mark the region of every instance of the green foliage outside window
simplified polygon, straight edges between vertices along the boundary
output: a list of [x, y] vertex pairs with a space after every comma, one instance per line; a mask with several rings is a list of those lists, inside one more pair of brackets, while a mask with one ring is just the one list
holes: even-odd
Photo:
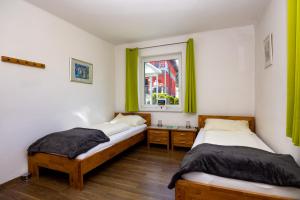
[[171, 96], [166, 93], [158, 93], [158, 96], [155, 92], [153, 95], [152, 93], [152, 100], [153, 104], [157, 104], [157, 99], [166, 99], [167, 102], [165, 103], [168, 105], [179, 105], [179, 98], [172, 96]]

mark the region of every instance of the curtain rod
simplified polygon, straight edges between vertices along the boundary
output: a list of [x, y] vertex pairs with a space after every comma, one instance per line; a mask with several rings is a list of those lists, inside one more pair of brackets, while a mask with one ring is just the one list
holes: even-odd
[[138, 48], [138, 49], [142, 50], [143, 49], [154, 48], [158, 47], [167, 46], [179, 44], [188, 43], [186, 42], [179, 42], [175, 43], [172, 43], [160, 45], [146, 47]]

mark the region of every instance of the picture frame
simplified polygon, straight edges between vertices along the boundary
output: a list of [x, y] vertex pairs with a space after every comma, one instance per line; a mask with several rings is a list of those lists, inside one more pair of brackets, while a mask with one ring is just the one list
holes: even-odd
[[70, 81], [74, 82], [78, 82], [82, 83], [91, 84], [93, 83], [93, 64], [80, 60], [74, 58], [70, 58]]
[[270, 67], [273, 63], [273, 36], [271, 32], [265, 39], [264, 42], [264, 48], [265, 64], [265, 68], [266, 68]]

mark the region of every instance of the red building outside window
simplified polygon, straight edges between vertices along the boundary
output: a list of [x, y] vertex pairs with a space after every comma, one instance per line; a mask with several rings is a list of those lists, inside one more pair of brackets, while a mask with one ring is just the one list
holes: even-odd
[[179, 83], [178, 76], [178, 59], [173, 59], [171, 60], [164, 60], [152, 61], [144, 63], [145, 71], [145, 104], [157, 105], [157, 99], [166, 99], [166, 104], [173, 105], [179, 105], [179, 92], [178, 87]]

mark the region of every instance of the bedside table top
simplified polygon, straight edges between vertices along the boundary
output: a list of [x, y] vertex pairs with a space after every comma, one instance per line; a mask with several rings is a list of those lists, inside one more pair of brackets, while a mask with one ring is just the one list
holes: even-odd
[[187, 128], [184, 126], [178, 126], [176, 130], [181, 131], [188, 131], [197, 132], [197, 128], [193, 127]]
[[153, 126], [148, 126], [147, 129], [152, 129], [167, 130], [176, 130], [177, 128], [177, 126], [170, 126], [172, 125], [168, 126], [167, 125], [165, 126], [161, 126], [151, 125]]
[[171, 126], [164, 125], [166, 126], [159, 126], [153, 125], [146, 128], [148, 129], [152, 129], [165, 130], [169, 130], [173, 131], [171, 130], [178, 131], [190, 131], [197, 132], [197, 128], [193, 127], [189, 128], [184, 127], [186, 126], [177, 126], [169, 125]]

